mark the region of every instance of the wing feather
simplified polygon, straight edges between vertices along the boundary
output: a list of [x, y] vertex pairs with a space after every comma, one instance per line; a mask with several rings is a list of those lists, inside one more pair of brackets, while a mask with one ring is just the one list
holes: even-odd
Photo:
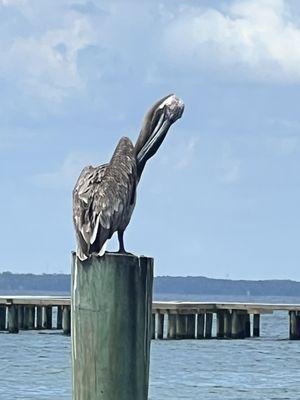
[[135, 153], [133, 143], [127, 138], [122, 138], [117, 146], [110, 163], [96, 167], [88, 166], [83, 170], [78, 179], [73, 192], [73, 218], [76, 232], [78, 248], [78, 256], [82, 259], [88, 258], [90, 254], [95, 252], [99, 253], [103, 245], [112, 235], [115, 231], [125, 229], [130, 219], [133, 207], [132, 200], [134, 197], [137, 181], [137, 173]]

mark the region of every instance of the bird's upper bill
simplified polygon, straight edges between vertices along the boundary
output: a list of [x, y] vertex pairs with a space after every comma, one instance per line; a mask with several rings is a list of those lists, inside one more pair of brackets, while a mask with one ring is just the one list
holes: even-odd
[[154, 155], [164, 139], [171, 125], [182, 116], [184, 109], [184, 102], [173, 94], [172, 94], [160, 100], [150, 109], [145, 118], [143, 127], [140, 136], [136, 145], [138, 162], [142, 162], [147, 160]]

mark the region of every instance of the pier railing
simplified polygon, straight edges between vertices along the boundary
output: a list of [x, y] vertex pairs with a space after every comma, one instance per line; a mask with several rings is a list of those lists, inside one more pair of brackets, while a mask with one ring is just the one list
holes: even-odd
[[[284, 304], [229, 302], [185, 302], [173, 301], [171, 302], [153, 302], [152, 309], [152, 339], [210, 339], [214, 337], [220, 339], [241, 339], [260, 336], [260, 315], [265, 314], [271, 314], [275, 311], [287, 312], [289, 316], [289, 339], [300, 339], [300, 304]], [[6, 331], [10, 333], [17, 333], [21, 330], [32, 330], [55, 329], [60, 330], [65, 334], [71, 334], [70, 297], [48, 296], [0, 296], [0, 331]], [[215, 319], [215, 329], [212, 328]]]

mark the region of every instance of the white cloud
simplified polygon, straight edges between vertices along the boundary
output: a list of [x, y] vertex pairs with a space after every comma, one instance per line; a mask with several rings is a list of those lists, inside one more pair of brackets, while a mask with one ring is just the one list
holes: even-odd
[[212, 8], [194, 7], [183, 7], [180, 13], [169, 24], [165, 32], [164, 41], [165, 48], [174, 63], [181, 64], [199, 71], [207, 69], [213, 71], [224, 70], [234, 78], [237, 72], [245, 78], [260, 81], [277, 81], [300, 82], [300, 28], [294, 21], [288, 7], [288, 3], [283, 0], [240, 0], [234, 2], [230, 2], [228, 8], [222, 12]]
[[[9, 39], [4, 36], [0, 37], [0, 54], [1, 58], [0, 77], [10, 80], [22, 87], [22, 91], [26, 91], [30, 94], [38, 98], [54, 101], [59, 101], [68, 95], [70, 90], [83, 88], [77, 66], [77, 55], [80, 50], [94, 43], [95, 39], [94, 29], [86, 16], [76, 13], [71, 10], [61, 9], [57, 6], [51, 10], [53, 14], [49, 16], [48, 24], [42, 25], [44, 16], [42, 12], [47, 14], [47, 6], [45, 2], [45, 8], [34, 11], [30, 10], [28, 2], [2, 0], [2, 5], [6, 7], [13, 6], [12, 14], [18, 16], [25, 26], [23, 35], [16, 31], [13, 18], [6, 21], [7, 31], [12, 31]], [[53, 17], [57, 14], [57, 19]], [[61, 11], [62, 15], [58, 15]]]
[[26, 85], [39, 94], [41, 97], [58, 98], [65, 95], [66, 88], [80, 88], [81, 84], [76, 65], [76, 57], [77, 51], [89, 43], [89, 35], [87, 23], [83, 20], [75, 20], [70, 28], [47, 32], [42, 37], [26, 39], [16, 39], [6, 55], [7, 62], [3, 62], [1, 70], [10, 68], [13, 63], [16, 69], [22, 68], [22, 77], [20, 77]]

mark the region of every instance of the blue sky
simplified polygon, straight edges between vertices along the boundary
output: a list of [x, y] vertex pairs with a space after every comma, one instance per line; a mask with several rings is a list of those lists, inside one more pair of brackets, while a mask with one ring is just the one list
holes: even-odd
[[[143, 114], [154, 101], [173, 91], [184, 100], [186, 107], [183, 117], [173, 126], [158, 153], [147, 165], [139, 187], [137, 205], [125, 238], [127, 249], [135, 253], [154, 256], [157, 275], [194, 275], [238, 279], [288, 278], [300, 280], [299, 212], [300, 200], [300, 6], [298, 1], [268, 0], [206, 1], [166, 1], [0, 0], [0, 166], [1, 192], [0, 271], [9, 270], [16, 272], [70, 272], [70, 251], [75, 247], [71, 215], [71, 191], [82, 167], [88, 164], [101, 164], [109, 159], [120, 136], [126, 135], [135, 140], [139, 131]], [[112, 240], [110, 248], [116, 248], [116, 241]]]

